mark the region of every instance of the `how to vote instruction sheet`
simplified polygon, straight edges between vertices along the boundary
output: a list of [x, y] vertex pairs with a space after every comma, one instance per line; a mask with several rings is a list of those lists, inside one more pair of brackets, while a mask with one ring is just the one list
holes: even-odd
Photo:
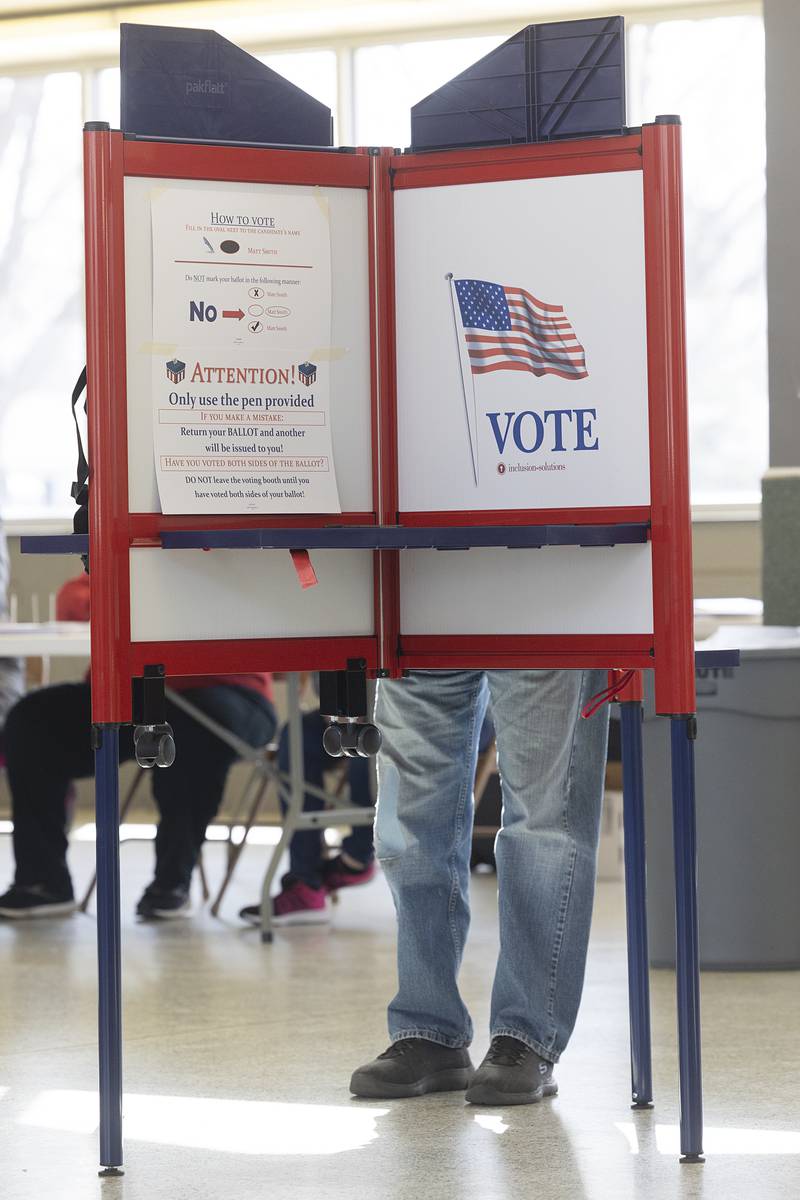
[[153, 297], [153, 380], [155, 465], [162, 511], [167, 514], [341, 512], [331, 444], [329, 355], [331, 318], [330, 241], [327, 202], [322, 196], [270, 192], [267, 186], [246, 192], [155, 188], [152, 199]]

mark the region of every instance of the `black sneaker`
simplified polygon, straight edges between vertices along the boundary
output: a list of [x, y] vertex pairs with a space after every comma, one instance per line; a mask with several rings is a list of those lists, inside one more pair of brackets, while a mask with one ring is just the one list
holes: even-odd
[[9, 919], [27, 919], [69, 915], [75, 911], [77, 906], [71, 892], [52, 892], [44, 885], [12, 885], [4, 895], [0, 896], [0, 916]]
[[145, 919], [166, 919], [183, 918], [191, 916], [191, 903], [188, 889], [179, 888], [171, 889], [163, 889], [151, 884], [145, 891], [138, 903], [136, 909], [136, 914]]
[[351, 1078], [350, 1091], [357, 1096], [378, 1099], [414, 1097], [433, 1092], [464, 1090], [470, 1083], [474, 1070], [467, 1050], [451, 1048], [422, 1038], [408, 1038], [396, 1041], [372, 1062], [356, 1070]]
[[553, 1076], [553, 1064], [543, 1059], [532, 1049], [518, 1039], [510, 1036], [498, 1036], [493, 1038], [488, 1052], [476, 1072], [465, 1097], [468, 1103], [483, 1105], [513, 1105], [534, 1103], [546, 1096], [557, 1095], [558, 1088]]

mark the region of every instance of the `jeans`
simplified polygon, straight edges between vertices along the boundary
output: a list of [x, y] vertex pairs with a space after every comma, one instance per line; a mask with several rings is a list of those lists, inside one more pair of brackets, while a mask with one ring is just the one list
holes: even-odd
[[[15, 882], [20, 885], [43, 885], [56, 895], [72, 896], [72, 885], [66, 862], [67, 842], [65, 799], [70, 780], [94, 775], [94, 755], [90, 745], [91, 696], [88, 682], [44, 687], [23, 697], [9, 713], [5, 728], [5, 749], [9, 782], [13, 801]], [[188, 888], [208, 824], [219, 807], [229, 766], [236, 759], [236, 752], [168, 700], [165, 714], [175, 733], [176, 757], [171, 768], [150, 770], [153, 794], [160, 816], [155, 845], [155, 883], [163, 889]], [[274, 735], [276, 720], [271, 702], [249, 689], [228, 685], [214, 685], [184, 691], [182, 695], [209, 716], [254, 745], [266, 744]], [[133, 729], [129, 726], [120, 728], [120, 762], [134, 757]]]
[[[290, 873], [316, 889], [322, 886], [322, 867], [324, 856], [324, 835], [321, 829], [300, 830], [292, 836], [289, 847]], [[329, 757], [323, 747], [322, 738], [326, 723], [318, 710], [303, 714], [303, 755], [304, 777], [307, 783], [323, 788], [323, 772], [337, 766], [337, 761]], [[369, 808], [372, 804], [368, 760], [360, 759], [346, 759], [350, 796], [353, 805]], [[372, 825], [355, 826], [343, 840], [341, 849], [356, 861], [368, 865], [374, 858]], [[278, 758], [279, 770], [288, 774], [290, 767], [288, 724], [282, 731], [279, 745]], [[303, 811], [319, 811], [325, 806], [323, 801], [309, 793], [305, 793]], [[281, 806], [285, 813], [287, 804], [281, 795]]]
[[517, 1037], [548, 1061], [557, 1061], [572, 1034], [582, 990], [593, 899], [608, 721], [607, 705], [587, 721], [580, 718], [581, 706], [607, 683], [605, 671], [477, 671], [415, 672], [402, 681], [380, 682], [375, 717], [384, 735], [378, 762], [379, 780], [376, 851], [393, 895], [398, 918], [398, 992], [389, 1005], [388, 1020], [392, 1041], [415, 1036], [453, 1047], [469, 1046], [474, 1029], [456, 982], [469, 926], [469, 870], [473, 809], [472, 794], [479, 734], [489, 700], [494, 722], [503, 799], [502, 826], [496, 840], [499, 904], [500, 948], [491, 1000], [490, 1034]]

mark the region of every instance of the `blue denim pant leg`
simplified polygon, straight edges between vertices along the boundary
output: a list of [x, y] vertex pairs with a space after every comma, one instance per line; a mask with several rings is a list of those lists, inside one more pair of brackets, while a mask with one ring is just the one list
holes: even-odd
[[529, 671], [487, 673], [495, 724], [503, 800], [502, 828], [496, 840], [499, 901], [500, 949], [492, 996], [490, 1026], [491, 1036], [506, 1034], [519, 1038], [548, 1060], [557, 1061], [572, 1034], [582, 991], [594, 892], [608, 724], [607, 705], [586, 721], [580, 717], [581, 706], [607, 683], [605, 671]]
[[484, 674], [478, 671], [432, 672], [417, 672], [401, 681], [380, 681], [376, 706], [376, 721], [383, 733], [383, 746], [378, 759], [379, 794], [375, 833], [376, 851], [393, 896], [398, 918], [398, 992], [389, 1005], [388, 1021], [391, 1040], [414, 1036], [455, 1047], [470, 1045], [473, 1023], [458, 991], [457, 978], [469, 925], [469, 863], [472, 827], [472, 795], [478, 739], [489, 695]]

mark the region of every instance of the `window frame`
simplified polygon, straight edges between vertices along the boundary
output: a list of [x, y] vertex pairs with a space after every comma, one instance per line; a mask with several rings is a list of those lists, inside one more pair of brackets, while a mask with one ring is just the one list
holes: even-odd
[[[241, 38], [238, 44], [253, 55], [276, 55], [296, 53], [335, 52], [336, 93], [334, 117], [340, 145], [353, 145], [356, 122], [356, 55], [358, 50], [375, 46], [401, 46], [415, 43], [493, 36], [511, 36], [520, 26], [521, 15], [463, 24], [450, 23], [429, 28], [402, 29], [395, 27], [366, 33], [361, 36], [322, 36], [271, 41], [259, 34]], [[746, 15], [763, 16], [763, 4], [758, 0], [711, 0], [704, 4], [670, 3], [648, 8], [620, 5], [618, 9], [626, 19], [626, 49], [630, 24], [653, 24], [674, 20], [698, 20]], [[119, 66], [118, 55], [99, 55], [44, 61], [32, 61], [0, 68], [0, 75], [7, 77], [75, 72], [80, 74], [83, 121], [95, 119], [100, 71]], [[692, 519], [696, 522], [756, 521], [760, 519], [760, 501], [733, 500], [720, 503], [692, 504]], [[70, 527], [69, 517], [17, 517], [6, 523], [7, 533], [54, 532]], [[98, 24], [117, 19], [126, 10], [91, 7], [85, 14], [97, 16]], [[56, 10], [38, 18], [34, 12], [25, 22], [29, 27], [35, 23], [62, 19]], [[81, 275], [80, 287], [81, 297], [85, 295], [85, 281]], [[556, 20], [559, 14], [552, 13], [549, 18]]]

